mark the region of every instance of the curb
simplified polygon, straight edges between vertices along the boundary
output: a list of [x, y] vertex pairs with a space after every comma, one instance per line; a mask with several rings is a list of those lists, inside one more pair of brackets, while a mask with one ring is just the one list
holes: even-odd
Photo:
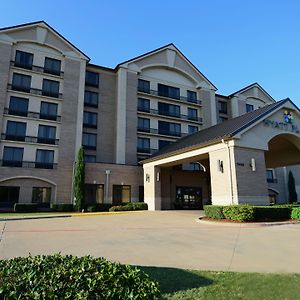
[[232, 227], [270, 227], [275, 226], [294, 225], [300, 225], [300, 221], [292, 221], [272, 222], [265, 222], [237, 223], [231, 222], [233, 223], [229, 223], [214, 221], [201, 220], [201, 218], [197, 219], [195, 219], [196, 222], [201, 224], [217, 226]]
[[47, 215], [43, 216], [32, 216], [14, 217], [8, 217], [0, 218], [0, 221], [8, 221], [23, 220], [27, 220], [44, 219], [62, 218], [64, 218], [73, 217], [70, 215]]

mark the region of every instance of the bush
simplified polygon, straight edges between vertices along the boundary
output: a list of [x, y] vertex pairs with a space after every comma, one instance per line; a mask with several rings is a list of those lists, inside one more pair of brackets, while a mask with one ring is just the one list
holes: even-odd
[[231, 205], [229, 206], [225, 206], [223, 209], [223, 213], [226, 219], [234, 220], [239, 221], [243, 221], [241, 222], [247, 221], [251, 221], [255, 219], [255, 209], [253, 206], [247, 205]]
[[15, 203], [14, 206], [14, 212], [22, 213], [27, 212], [37, 212], [37, 203], [23, 203], [25, 204], [21, 203]]
[[292, 209], [291, 218], [296, 220], [300, 220], [300, 207], [296, 207]]
[[129, 211], [144, 210], [148, 210], [148, 206], [147, 203], [139, 202], [129, 202], [129, 203], [116, 206], [112, 206], [109, 210], [110, 212], [125, 211]]
[[159, 295], [159, 288], [158, 283], [154, 281], [146, 274], [135, 267], [107, 261], [103, 258], [94, 258], [89, 256], [79, 257], [70, 255], [64, 256], [58, 254], [46, 256], [31, 256], [23, 258], [19, 257], [8, 260], [0, 260], [0, 299], [157, 299]]
[[205, 215], [210, 218], [217, 219], [217, 220], [224, 219], [225, 219], [225, 217], [223, 213], [223, 210], [224, 206], [212, 205], [205, 205], [204, 208]]
[[108, 212], [109, 210], [112, 206], [112, 204], [106, 203], [98, 203], [96, 204], [95, 204], [87, 206], [87, 212]]
[[72, 212], [74, 208], [73, 204], [70, 204], [62, 203], [60, 204], [52, 204], [51, 207], [52, 210], [58, 212]]
[[267, 219], [274, 220], [284, 220], [289, 219], [291, 215], [292, 207], [291, 205], [275, 205], [273, 206], [256, 206], [255, 209], [255, 219], [258, 220], [269, 220]]

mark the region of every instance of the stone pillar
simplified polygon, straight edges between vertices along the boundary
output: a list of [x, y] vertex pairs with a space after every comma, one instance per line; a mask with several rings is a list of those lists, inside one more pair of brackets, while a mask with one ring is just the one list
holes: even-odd
[[144, 173], [144, 202], [148, 204], [148, 209], [151, 211], [157, 210], [161, 210], [161, 176], [160, 167], [143, 165]]

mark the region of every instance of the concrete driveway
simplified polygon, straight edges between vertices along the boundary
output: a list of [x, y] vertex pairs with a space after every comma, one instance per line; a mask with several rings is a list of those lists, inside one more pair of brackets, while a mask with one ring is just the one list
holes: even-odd
[[190, 269], [271, 272], [293, 272], [300, 273], [300, 225], [290, 225], [259, 227], [253, 225], [228, 227], [223, 225], [212, 225], [198, 223], [194, 220], [202, 213], [198, 211], [166, 211], [150, 212], [146, 211], [126, 214], [52, 219], [25, 220], [0, 222], [0, 258], [9, 258], [20, 256], [55, 253], [59, 252], [66, 254], [102, 256], [108, 259], [125, 263], [137, 265], [173, 267]]

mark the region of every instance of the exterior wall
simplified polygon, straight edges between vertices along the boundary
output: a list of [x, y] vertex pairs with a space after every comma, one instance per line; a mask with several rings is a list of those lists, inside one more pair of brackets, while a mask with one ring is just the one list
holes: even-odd
[[143, 186], [143, 174], [142, 167], [138, 166], [123, 165], [115, 164], [93, 163], [86, 163], [86, 175], [85, 182], [92, 184], [104, 184], [104, 189], [107, 189], [106, 174], [106, 170], [110, 170], [109, 181], [108, 199], [105, 199], [104, 202], [108, 203], [112, 203], [112, 185], [131, 185], [131, 201], [135, 202], [139, 201], [139, 186]]

